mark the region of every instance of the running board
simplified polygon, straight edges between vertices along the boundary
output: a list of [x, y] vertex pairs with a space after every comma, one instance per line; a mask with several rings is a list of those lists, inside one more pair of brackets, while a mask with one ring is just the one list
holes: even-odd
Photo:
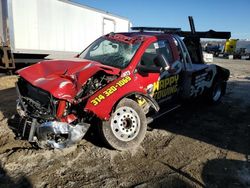
[[158, 112], [155, 116], [149, 117], [147, 117], [147, 124], [153, 123], [152, 122], [156, 119], [157, 119], [166, 114], [170, 112], [179, 108], [180, 107], [182, 106], [180, 105], [178, 105], [168, 110], [163, 112], [163, 113], [158, 114]]

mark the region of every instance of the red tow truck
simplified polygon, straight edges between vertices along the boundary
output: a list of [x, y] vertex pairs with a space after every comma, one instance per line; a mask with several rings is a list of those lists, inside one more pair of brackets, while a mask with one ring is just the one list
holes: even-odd
[[218, 103], [226, 91], [226, 86], [229, 75], [229, 70], [213, 64], [204, 64], [202, 56], [200, 38], [230, 38], [230, 32], [216, 32], [211, 30], [207, 32], [196, 32], [191, 16], [190, 19], [191, 31], [183, 31], [177, 28], [158, 28], [140, 27], [132, 28], [133, 32], [123, 33], [111, 33], [97, 39], [74, 59], [70, 60], [57, 60], [43, 61], [18, 71], [19, 77], [16, 88], [18, 95], [17, 110], [22, 119], [23, 137], [28, 130], [28, 141], [38, 143], [39, 147], [64, 148], [76, 143], [82, 139], [90, 126], [98, 126], [102, 138], [111, 147], [120, 150], [125, 150], [139, 145], [144, 138], [147, 129], [147, 125], [155, 119], [180, 106], [182, 101], [202, 97], [213, 103]]

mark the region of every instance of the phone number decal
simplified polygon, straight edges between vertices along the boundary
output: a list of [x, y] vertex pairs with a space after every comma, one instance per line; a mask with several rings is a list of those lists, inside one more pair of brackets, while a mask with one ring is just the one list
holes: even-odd
[[123, 78], [117, 82], [113, 85], [108, 88], [101, 93], [103, 94], [100, 94], [92, 100], [91, 101], [92, 105], [97, 106], [97, 105], [108, 97], [110, 96], [117, 91], [122, 87], [132, 80], [130, 76], [127, 76]]

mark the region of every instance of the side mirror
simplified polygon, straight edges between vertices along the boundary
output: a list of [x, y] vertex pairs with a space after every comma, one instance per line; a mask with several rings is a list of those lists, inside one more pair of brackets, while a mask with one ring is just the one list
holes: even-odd
[[151, 66], [150, 67], [143, 65], [138, 65], [137, 68], [139, 72], [146, 73], [160, 73], [162, 68], [160, 67], [153, 66], [155, 67]]
[[178, 60], [176, 60], [171, 66], [171, 68], [169, 70], [170, 73], [174, 73], [177, 74], [177, 73], [181, 72], [182, 68], [182, 62]]
[[170, 66], [168, 62], [168, 61], [163, 54], [159, 54], [159, 56], [158, 54], [154, 60], [154, 63], [159, 66], [163, 68], [162, 69], [166, 70], [167, 72], [170, 68]]

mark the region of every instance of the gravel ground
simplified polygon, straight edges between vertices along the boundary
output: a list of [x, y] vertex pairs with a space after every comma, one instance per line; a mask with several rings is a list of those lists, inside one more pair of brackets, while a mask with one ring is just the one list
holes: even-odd
[[18, 124], [12, 119], [15, 112], [16, 93], [14, 86], [17, 76], [0, 76], [0, 83], [0, 187], [126, 187], [135, 187], [139, 188], [152, 187], [250, 187], [250, 101], [250, 61], [215, 59], [214, 63], [230, 69], [231, 73], [227, 93], [221, 104], [214, 106], [207, 106], [199, 103], [185, 106], [152, 123], [144, 141], [140, 147], [130, 151], [121, 152], [108, 149], [103, 146], [94, 132], [89, 133], [78, 145], [62, 150], [46, 150], [33, 148], [27, 141], [15, 139], [14, 129]]

